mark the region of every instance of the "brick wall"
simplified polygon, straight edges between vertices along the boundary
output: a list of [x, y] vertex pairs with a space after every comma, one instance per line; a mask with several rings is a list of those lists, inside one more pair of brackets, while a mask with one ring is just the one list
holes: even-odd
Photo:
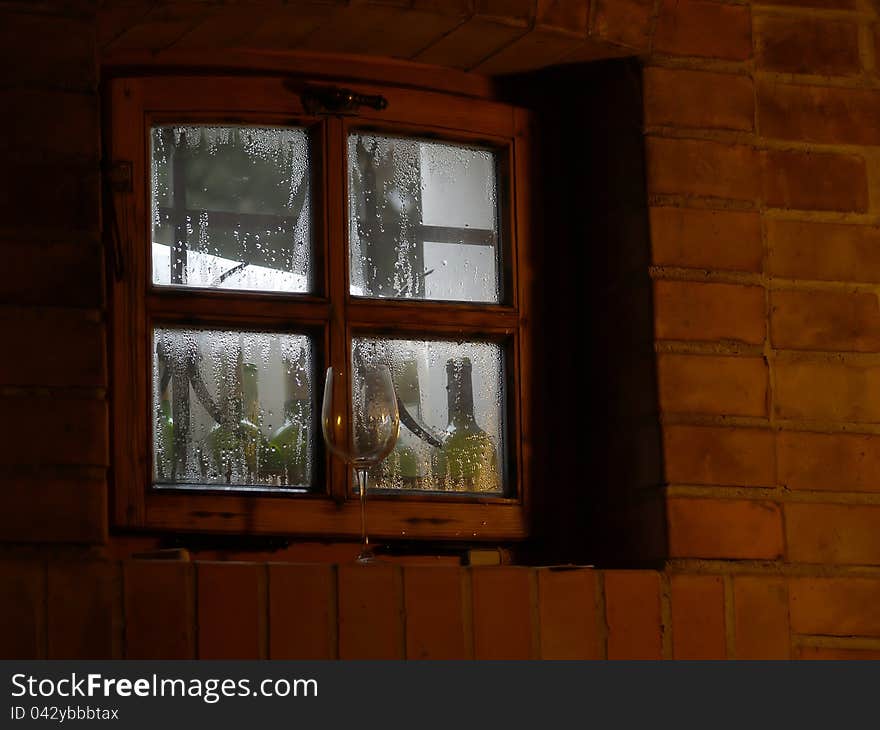
[[654, 267], [655, 329], [666, 468], [670, 555], [685, 565], [694, 559], [750, 561], [755, 571], [797, 565], [801, 572], [836, 571], [852, 565], [869, 574], [880, 562], [880, 475], [873, 466], [879, 446], [878, 282], [871, 272], [877, 255], [880, 171], [876, 50], [876, 5], [858, 0], [781, 0], [758, 4], [720, 4], [698, 0], [661, 2], [652, 55], [645, 70], [645, 118]]
[[106, 539], [108, 428], [104, 275], [100, 228], [100, 115], [95, 17], [89, 3], [0, 3], [0, 90], [6, 110], [0, 121], [0, 159], [4, 170], [0, 193], [0, 330], [6, 345], [0, 375], [0, 463], [3, 479], [0, 533], [6, 541], [41, 541], [100, 542]]
[[698, 0], [667, 0], [660, 5], [652, 54], [645, 70], [645, 116], [652, 236], [656, 343], [665, 458], [673, 643], [677, 646], [678, 600], [700, 621], [701, 610], [724, 599], [736, 657], [760, 652], [808, 658], [877, 658], [870, 606], [880, 563], [880, 473], [874, 465], [880, 451], [877, 360], [878, 280], [872, 272], [877, 254], [880, 174], [876, 40], [877, 5], [859, 0], [788, 0], [726, 5]]
[[[662, 0], [656, 3], [603, 0], [570, 21], [617, 47], [584, 51], [584, 58], [645, 49], [644, 93], [655, 325], [670, 560], [662, 572], [394, 566], [372, 569], [325, 565], [96, 562], [108, 549], [107, 486], [108, 441], [104, 265], [100, 238], [99, 111], [96, 35], [154, 40], [159, 32], [190, 34], [192, 21], [169, 12], [140, 35], [113, 27], [125, 13], [147, 18], [135, 5], [98, 19], [90, 2], [1, 3], [0, 56], [6, 105], [0, 151], [9, 180], [0, 196], [0, 245], [6, 272], [0, 280], [0, 325], [10, 346], [0, 372], [0, 465], [3, 471], [0, 656], [436, 656], [731, 657], [878, 658], [880, 652], [880, 417], [880, 112], [880, 29], [876, 6], [868, 0], [779, 0], [762, 3]], [[449, 42], [435, 47], [438, 62], [456, 66]], [[540, 30], [541, 59], [558, 36]], [[538, 28], [526, 12], [511, 27]], [[547, 10], [553, 3], [511, 3]]]
[[0, 561], [0, 579], [8, 589], [0, 593], [0, 654], [5, 658], [229, 658], [322, 659], [330, 658], [625, 659], [689, 659], [880, 658], [880, 620], [874, 607], [880, 598], [880, 579], [863, 577], [827, 578], [706, 572], [699, 573], [509, 567], [464, 568], [415, 565], [362, 566], [317, 564], [152, 561], [96, 562]]

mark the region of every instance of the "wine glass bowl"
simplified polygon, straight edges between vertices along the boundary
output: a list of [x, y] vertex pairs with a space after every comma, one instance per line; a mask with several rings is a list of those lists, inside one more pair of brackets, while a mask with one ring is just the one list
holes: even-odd
[[326, 371], [322, 410], [322, 433], [329, 450], [355, 471], [360, 497], [362, 550], [357, 559], [361, 563], [371, 562], [375, 559], [370, 547], [366, 524], [367, 470], [380, 462], [393, 450], [399, 434], [399, 415], [396, 396], [389, 368], [383, 364], [361, 364], [352, 371], [352, 388], [346, 388], [345, 373], [330, 367]]

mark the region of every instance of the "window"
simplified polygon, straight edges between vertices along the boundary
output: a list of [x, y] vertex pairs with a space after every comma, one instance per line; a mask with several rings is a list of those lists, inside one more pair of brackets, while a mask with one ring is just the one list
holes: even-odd
[[302, 91], [332, 84], [277, 78], [115, 78], [110, 85], [110, 157], [132, 183], [113, 192], [113, 354], [114, 512], [117, 526], [148, 529], [339, 537], [359, 534], [356, 487], [344, 467], [325, 453], [318, 420], [325, 367], [332, 365], [353, 380], [366, 362], [388, 363], [403, 414], [396, 450], [371, 473], [370, 530], [381, 539], [510, 540], [526, 536], [529, 486], [527, 478], [527, 308], [524, 174], [528, 120], [525, 111], [495, 101], [393, 87], [354, 89], [362, 94], [382, 95], [388, 105], [363, 106], [354, 114], [322, 114], [303, 107]]

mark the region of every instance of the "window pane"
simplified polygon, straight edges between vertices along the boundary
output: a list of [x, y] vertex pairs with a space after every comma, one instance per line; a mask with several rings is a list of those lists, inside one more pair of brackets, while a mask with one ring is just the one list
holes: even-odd
[[392, 137], [351, 134], [348, 141], [349, 192], [350, 292], [355, 295], [384, 298], [406, 298], [496, 303], [500, 301], [498, 212], [495, 153], [486, 149]]
[[312, 343], [305, 335], [201, 329], [160, 328], [153, 331], [153, 477], [156, 485], [201, 485], [213, 488], [275, 488], [304, 491], [310, 487], [314, 470], [312, 385], [313, 369]]
[[154, 284], [244, 290], [310, 292], [312, 246], [309, 143], [307, 130], [299, 128], [213, 127], [203, 126], [165, 126], [152, 128], [152, 263]]
[[401, 408], [400, 434], [394, 451], [370, 472], [370, 489], [451, 492], [500, 495], [504, 493], [505, 458], [504, 359], [502, 348], [494, 343], [402, 340], [396, 339], [355, 339], [352, 348], [353, 368], [357, 371], [361, 364], [383, 362], [389, 365]]

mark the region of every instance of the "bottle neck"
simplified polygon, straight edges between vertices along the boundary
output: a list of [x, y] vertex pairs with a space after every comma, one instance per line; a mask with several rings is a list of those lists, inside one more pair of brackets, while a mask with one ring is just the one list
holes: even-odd
[[460, 361], [450, 360], [447, 364], [447, 387], [449, 426], [458, 429], [472, 428], [475, 424], [472, 378], [472, 370], [469, 360]]

